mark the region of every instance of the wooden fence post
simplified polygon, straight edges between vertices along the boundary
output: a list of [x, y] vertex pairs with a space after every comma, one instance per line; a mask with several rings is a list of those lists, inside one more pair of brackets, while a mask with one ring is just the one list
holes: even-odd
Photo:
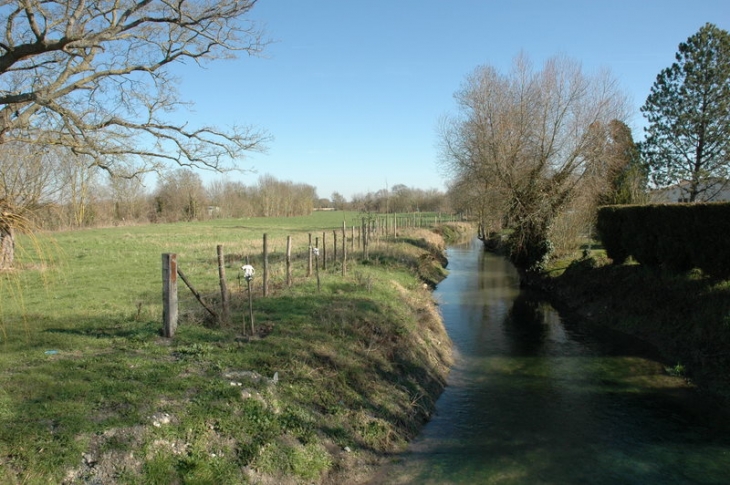
[[[241, 268], [244, 272], [244, 278], [247, 283], [247, 288], [249, 307], [249, 316], [251, 328], [251, 336], [253, 337], [255, 333], [254, 318], [253, 312], [252, 299], [251, 282], [254, 276], [255, 270], [248, 262]], [[245, 316], [243, 319], [243, 333], [246, 334], [245, 323]]]
[[263, 279], [262, 277], [263, 283], [263, 295], [265, 298], [268, 294], [268, 275], [269, 271], [268, 258], [268, 236], [265, 232], [263, 235]]
[[346, 232], [346, 223], [347, 222], [343, 221], [342, 230], [342, 277], [346, 276], [347, 253], [346, 246], [347, 241]]
[[292, 236], [287, 236], [286, 257], [286, 279], [287, 287], [292, 287], [292, 281], [291, 258]]
[[326, 240], [326, 231], [322, 231], [322, 271], [326, 270], [326, 263], [327, 259], [326, 255], [327, 253], [326, 249], [327, 247]]
[[338, 241], [337, 230], [333, 230], [333, 259], [332, 257], [333, 264], [337, 265], [336, 264], [338, 257]]
[[312, 251], [312, 235], [313, 234], [309, 233], [309, 239], [308, 260], [308, 264], [306, 276], [311, 278], [312, 273], [313, 263], [312, 256], [313, 258]]
[[255, 335], [254, 315], [253, 312], [252, 299], [251, 282], [249, 279], [247, 282], [247, 288], [249, 308], [249, 316], [251, 331], [251, 336]]
[[319, 270], [319, 247], [315, 247], [310, 251], [314, 253], [315, 267], [316, 278], [317, 286], [317, 292], [321, 292], [321, 286]]
[[225, 263], [222, 245], [217, 245], [217, 253], [219, 277], [222, 307], [221, 324], [226, 325], [229, 323], [230, 308], [229, 299], [229, 294], [227, 286], [225, 271]]
[[167, 338], [172, 338], [176, 331], [178, 320], [178, 303], [177, 280], [177, 267], [176, 254], [172, 253], [163, 253], [162, 258], [163, 303], [163, 336]]

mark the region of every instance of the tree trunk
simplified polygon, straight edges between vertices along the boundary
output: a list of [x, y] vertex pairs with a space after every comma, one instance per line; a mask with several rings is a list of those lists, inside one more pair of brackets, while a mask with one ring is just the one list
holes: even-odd
[[5, 227], [0, 224], [0, 270], [6, 270], [12, 268], [14, 259], [14, 251], [15, 247], [14, 232], [12, 227]]

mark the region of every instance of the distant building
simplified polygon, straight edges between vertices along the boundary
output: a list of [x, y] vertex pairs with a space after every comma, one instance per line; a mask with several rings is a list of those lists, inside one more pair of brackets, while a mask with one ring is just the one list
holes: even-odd
[[[696, 202], [726, 202], [730, 201], [730, 181], [724, 179], [712, 178], [700, 185], [701, 190], [697, 197]], [[683, 181], [678, 184], [661, 189], [656, 190], [651, 192], [650, 199], [652, 203], [680, 203], [689, 202], [689, 181]]]

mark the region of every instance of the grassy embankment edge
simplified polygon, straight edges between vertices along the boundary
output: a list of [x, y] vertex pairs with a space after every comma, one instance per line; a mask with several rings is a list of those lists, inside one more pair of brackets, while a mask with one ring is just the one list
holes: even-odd
[[730, 281], [714, 279], [697, 270], [681, 273], [649, 268], [631, 262], [615, 266], [602, 250], [593, 250], [587, 254], [554, 262], [545, 272], [529, 279], [528, 285], [543, 290], [557, 308], [586, 322], [614, 329], [637, 337], [655, 347], [664, 358], [667, 372], [685, 377], [696, 389], [721, 406], [730, 404]]
[[[0, 376], [0, 442], [0, 477], [4, 483], [227, 483], [239, 482], [244, 477], [255, 483], [357, 483], [365, 480], [385, 455], [402, 450], [428, 419], [445, 384], [451, 360], [451, 348], [429, 289], [444, 276], [444, 237], [428, 230], [413, 230], [403, 234], [397, 242], [373, 248], [368, 262], [352, 262], [348, 278], [328, 272], [318, 293], [312, 278], [290, 289], [278, 289], [272, 297], [256, 300], [256, 320], [262, 336], [253, 339], [243, 338], [237, 329], [203, 326], [199, 315], [187, 315], [194, 323], [183, 324], [172, 341], [159, 338], [159, 314], [140, 305], [125, 315], [99, 313], [93, 305], [66, 318], [29, 311], [25, 342], [5, 341]], [[451, 226], [445, 237], [471, 229], [466, 226]], [[234, 302], [234, 321], [244, 313], [244, 304]], [[79, 248], [77, 258], [92, 257], [93, 249]], [[6, 315], [5, 328], [19, 323]], [[124, 237], [137, 239], [131, 228]]]

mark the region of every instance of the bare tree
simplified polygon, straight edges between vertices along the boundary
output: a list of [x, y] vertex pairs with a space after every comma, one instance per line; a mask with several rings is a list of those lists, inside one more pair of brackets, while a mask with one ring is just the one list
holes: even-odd
[[207, 188], [208, 196], [211, 202], [216, 208], [220, 217], [251, 217], [257, 215], [254, 206], [254, 189], [246, 186], [240, 181], [218, 180], [210, 183]]
[[334, 191], [331, 196], [331, 200], [333, 207], [337, 210], [344, 210], [349, 206], [346, 199], [340, 192]]
[[113, 177], [108, 181], [107, 191], [112, 204], [111, 219], [115, 222], [140, 221], [146, 214], [145, 189], [141, 181], [137, 178]]
[[8, 204], [18, 208], [19, 212], [30, 212], [40, 206], [52, 202], [56, 197], [63, 184], [58, 180], [58, 175], [62, 162], [59, 150], [39, 150], [32, 146], [18, 143], [5, 143], [0, 145], [0, 198], [5, 199]]
[[221, 170], [235, 167], [236, 159], [245, 152], [262, 148], [266, 135], [249, 127], [235, 127], [225, 130], [210, 126], [196, 127], [168, 121], [164, 115], [184, 105], [175, 89], [176, 81], [168, 69], [171, 64], [191, 61], [200, 64], [216, 59], [233, 57], [236, 52], [258, 55], [266, 44], [261, 33], [246, 17], [257, 0], [18, 0], [0, 2], [0, 13], [5, 30], [0, 42], [0, 143], [21, 143], [39, 146], [62, 146], [90, 160], [89, 168], [100, 168], [116, 175], [123, 166], [125, 175], [133, 175], [158, 169], [168, 163]]
[[176, 222], [180, 220], [197, 220], [204, 217], [207, 197], [200, 175], [188, 168], [181, 168], [163, 173], [159, 176], [157, 188], [154, 194], [157, 216], [167, 222]]
[[259, 208], [256, 215], [267, 217], [286, 217], [310, 214], [314, 207], [314, 203], [318, 199], [315, 187], [307, 184], [295, 183], [288, 181], [280, 181], [268, 173], [259, 177], [254, 197]]
[[439, 211], [446, 210], [448, 206], [445, 194], [435, 189], [426, 190], [409, 187], [403, 184], [396, 184], [390, 189], [386, 188], [364, 194], [356, 194], [352, 196], [351, 203], [346, 205], [350, 208], [364, 212], [381, 213], [414, 212], [421, 211]]
[[501, 191], [499, 185], [492, 185], [489, 180], [481, 180], [475, 177], [461, 177], [451, 181], [448, 194], [451, 205], [457, 212], [476, 216], [479, 224], [479, 236], [484, 238], [493, 232], [498, 232], [502, 230], [507, 209], [507, 199]]
[[90, 210], [92, 206], [94, 191], [98, 184], [98, 171], [94, 170], [93, 162], [88, 156], [70, 154], [63, 158], [60, 164], [58, 177], [61, 184], [60, 197], [59, 202], [64, 205], [66, 218], [64, 223], [72, 227], [83, 227], [90, 224]]
[[60, 149], [41, 150], [29, 145], [18, 143], [2, 143], [0, 147], [0, 270], [13, 267], [16, 230], [31, 232], [34, 227], [33, 214], [38, 210], [54, 202], [62, 187], [57, 176], [61, 165]]
[[592, 171], [591, 163], [596, 160], [591, 135], [591, 126], [606, 125], [613, 119], [624, 119], [626, 111], [625, 99], [608, 73], [590, 76], [583, 74], [580, 64], [565, 58], [551, 58], [536, 72], [524, 56], [517, 56], [509, 74], [505, 75], [490, 66], [478, 67], [455, 95], [459, 106], [459, 115], [445, 120], [442, 126], [442, 162], [445, 168], [459, 180], [470, 179], [481, 182], [482, 190], [495, 191], [503, 201], [504, 216], [513, 228], [510, 248], [513, 261], [520, 267], [537, 269], [551, 253], [550, 232], [555, 219], [581, 188]]

